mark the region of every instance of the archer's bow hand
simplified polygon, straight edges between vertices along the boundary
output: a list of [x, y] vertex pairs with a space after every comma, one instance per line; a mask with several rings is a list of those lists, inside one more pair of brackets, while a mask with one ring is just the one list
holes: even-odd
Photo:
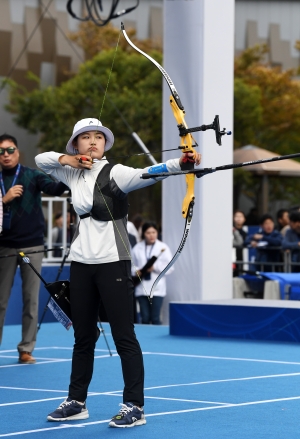
[[199, 165], [201, 162], [201, 154], [196, 152], [195, 153], [189, 152], [185, 153], [184, 152], [180, 158], [179, 163], [182, 170], [189, 170], [194, 168], [194, 164]]

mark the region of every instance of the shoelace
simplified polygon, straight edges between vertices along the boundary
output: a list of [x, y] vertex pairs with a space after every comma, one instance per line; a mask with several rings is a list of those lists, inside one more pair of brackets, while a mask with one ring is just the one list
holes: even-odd
[[120, 403], [119, 405], [122, 406], [122, 407], [119, 412], [119, 415], [124, 416], [131, 412], [133, 409], [133, 407], [130, 407], [125, 404]]
[[72, 400], [68, 401], [67, 398], [65, 401], [60, 404], [59, 408], [61, 408], [61, 409], [67, 406], [73, 404], [71, 403], [76, 402]]

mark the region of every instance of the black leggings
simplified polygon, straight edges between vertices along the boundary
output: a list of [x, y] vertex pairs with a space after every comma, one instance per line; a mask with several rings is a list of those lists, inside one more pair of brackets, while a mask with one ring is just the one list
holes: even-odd
[[71, 378], [69, 393], [70, 398], [82, 402], [86, 400], [89, 385], [92, 378], [94, 361], [94, 352], [97, 335], [96, 329], [100, 299], [106, 311], [112, 334], [121, 361], [124, 381], [123, 402], [131, 402], [135, 405], [144, 406], [143, 390], [144, 386], [144, 372], [142, 352], [134, 331], [133, 302], [134, 289], [130, 271], [131, 265], [130, 261], [118, 261], [104, 264], [84, 264], [76, 262], [71, 263], [70, 279], [72, 320], [74, 329], [75, 341], [73, 352]]

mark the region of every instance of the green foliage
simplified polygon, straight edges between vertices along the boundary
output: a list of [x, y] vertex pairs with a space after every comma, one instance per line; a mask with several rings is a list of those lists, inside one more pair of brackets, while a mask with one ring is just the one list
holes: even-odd
[[[115, 49], [103, 51], [90, 60], [81, 65], [79, 72], [74, 76], [57, 87], [38, 88], [30, 92], [12, 81], [7, 81], [10, 95], [10, 101], [6, 108], [15, 115], [15, 123], [33, 133], [40, 133], [41, 137], [37, 146], [43, 151], [50, 151], [65, 152], [65, 146], [72, 133], [73, 127], [78, 120], [88, 117], [99, 118], [103, 124], [111, 129], [115, 136], [115, 143], [113, 149], [106, 155], [112, 162], [121, 163], [138, 168], [142, 168], [151, 164], [146, 156], [136, 156], [129, 158], [123, 157], [142, 152], [139, 147], [130, 135], [132, 131], [137, 132], [150, 151], [161, 150], [162, 86], [162, 78], [160, 73], [148, 59], [133, 51], [126, 51], [119, 47], [116, 56], [112, 73], [111, 70]], [[156, 189], [152, 187], [130, 195], [131, 214], [141, 211], [149, 218], [159, 221], [161, 214], [160, 210], [161, 184]], [[162, 58], [161, 53], [154, 51], [149, 54], [161, 64]], [[159, 162], [161, 159], [161, 153], [154, 155]]]
[[[300, 84], [295, 79], [295, 71], [282, 71], [277, 67], [273, 67], [266, 62], [266, 56], [267, 50], [266, 46], [256, 46], [243, 52], [235, 61], [234, 130], [235, 134], [234, 141], [235, 148], [250, 144], [275, 152], [282, 155], [295, 153], [299, 152], [300, 136]], [[296, 193], [300, 187], [296, 178], [271, 177], [270, 184], [270, 200], [289, 200], [292, 205], [296, 203]], [[235, 171], [234, 176], [235, 189], [250, 197], [257, 206], [260, 179], [250, 175], [249, 171], [241, 172]]]
[[235, 146], [240, 147], [249, 144], [254, 144], [256, 140], [258, 131], [259, 131], [262, 121], [262, 114], [263, 112], [261, 104], [261, 91], [259, 87], [255, 85], [250, 85], [240, 78], [236, 78], [234, 82], [234, 114], [235, 136]]
[[[161, 76], [158, 70], [145, 58], [136, 53], [128, 53], [119, 48], [111, 75], [106, 96], [105, 91], [111, 68], [114, 54], [114, 50], [104, 51], [82, 65], [77, 75], [57, 87], [49, 87], [28, 92], [12, 81], [9, 82], [10, 90], [10, 102], [6, 109], [16, 114], [15, 120], [18, 125], [23, 127], [32, 133], [42, 133], [38, 147], [45, 151], [53, 150], [61, 152], [65, 152], [65, 146], [72, 133], [73, 126], [79, 120], [86, 117], [93, 117], [100, 118], [102, 123], [112, 129], [116, 138], [113, 155], [128, 155], [141, 152], [129, 135], [131, 131], [122, 120], [122, 116], [126, 118], [127, 123], [137, 132], [150, 149], [154, 147], [161, 150]], [[161, 53], [155, 52], [150, 54], [161, 63]], [[145, 160], [140, 158], [135, 158], [132, 162], [143, 164]]]

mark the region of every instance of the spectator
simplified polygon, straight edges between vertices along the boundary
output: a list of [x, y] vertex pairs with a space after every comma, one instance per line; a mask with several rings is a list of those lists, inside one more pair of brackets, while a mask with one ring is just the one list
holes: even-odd
[[27, 364], [36, 363], [32, 354], [36, 340], [38, 313], [38, 301], [40, 280], [29, 265], [19, 260], [18, 255], [20, 251], [28, 252], [41, 251], [30, 255], [31, 262], [37, 271], [40, 273], [44, 247], [44, 218], [41, 206], [41, 190], [49, 195], [61, 195], [67, 188], [64, 184], [55, 182], [42, 172], [24, 166], [19, 163], [19, 151], [16, 140], [12, 135], [4, 134], [0, 136], [0, 164], [2, 168], [0, 175], [0, 182], [3, 198], [3, 231], [0, 237], [0, 256], [15, 254], [16, 258], [0, 258], [0, 343], [2, 338], [5, 315], [17, 266], [20, 265], [22, 283], [23, 311], [22, 318], [22, 339], [17, 347], [19, 354], [19, 362]]
[[[158, 228], [154, 222], [145, 222], [142, 227], [142, 241], [137, 244], [133, 249], [132, 254], [133, 259], [132, 274], [136, 276], [136, 268], [143, 281], [136, 286], [135, 293], [140, 306], [141, 317], [143, 325], [151, 323], [157, 325], [161, 324], [160, 316], [163, 300], [166, 295], [166, 282], [165, 277], [162, 278], [155, 289], [153, 295], [152, 305], [150, 304], [148, 295], [155, 280], [171, 260], [172, 256], [169, 247], [164, 243], [157, 239], [158, 235]], [[149, 262], [153, 256], [153, 264], [147, 270], [143, 275], [142, 268]], [[173, 271], [172, 266], [167, 275]]]
[[235, 210], [233, 218], [233, 223], [234, 229], [238, 231], [238, 232], [241, 236], [244, 243], [244, 241], [248, 232], [248, 227], [244, 225], [246, 221], [246, 218], [244, 212], [240, 210]]
[[[259, 232], [248, 236], [245, 241], [245, 246], [256, 248], [256, 256], [255, 260], [258, 264], [256, 266], [256, 270], [261, 271], [278, 271], [278, 266], [274, 265], [270, 265], [270, 263], [279, 263], [281, 260], [281, 250], [277, 247], [281, 247], [282, 241], [282, 236], [279, 231], [275, 230], [274, 220], [271, 215], [266, 214], [261, 217], [260, 223], [260, 228]], [[267, 265], [264, 263], [268, 263]], [[275, 270], [273, 269], [275, 266]]]
[[233, 227], [233, 247], [236, 248], [241, 247], [243, 244], [243, 239], [242, 237], [237, 230]]
[[277, 213], [277, 230], [281, 232], [282, 236], [285, 236], [285, 234], [287, 230], [289, 227], [289, 211], [285, 209], [279, 209]]
[[[248, 227], [244, 225], [246, 220], [244, 212], [240, 210], [235, 210], [233, 218], [233, 243], [234, 253], [233, 257], [234, 261], [243, 261], [243, 248], [244, 242], [247, 236]], [[236, 263], [233, 274], [235, 276], [239, 275], [243, 269], [243, 263]]]
[[282, 248], [285, 250], [290, 250], [291, 252], [292, 272], [300, 272], [300, 265], [292, 265], [300, 263], [300, 211], [295, 211], [290, 213], [289, 219], [290, 221], [290, 229], [287, 230], [282, 243]]

